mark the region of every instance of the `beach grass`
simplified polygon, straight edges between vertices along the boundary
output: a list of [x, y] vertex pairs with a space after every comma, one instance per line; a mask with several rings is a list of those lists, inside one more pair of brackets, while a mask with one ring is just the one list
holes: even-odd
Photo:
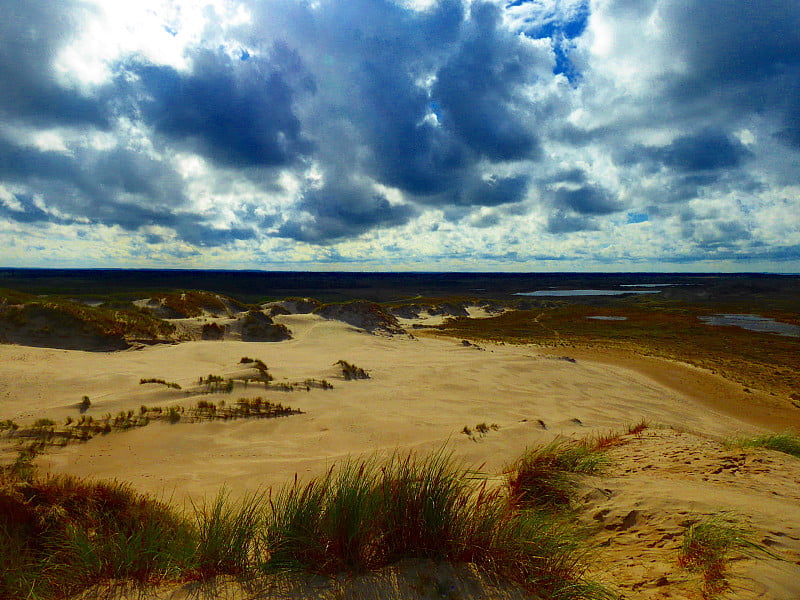
[[605, 446], [592, 439], [577, 441], [565, 439], [557, 439], [547, 444], [530, 449], [510, 467], [509, 486], [513, 500], [523, 506], [532, 506], [553, 509], [568, 507], [574, 498], [580, 475], [593, 475], [601, 473], [609, 463], [608, 458], [601, 448]]
[[780, 433], [771, 433], [759, 435], [751, 437], [742, 437], [725, 440], [725, 446], [731, 448], [762, 448], [776, 451], [791, 455], [800, 458], [800, 436], [793, 432], [784, 432]]
[[505, 485], [490, 485], [444, 450], [425, 455], [412, 453], [345, 461], [318, 477], [304, 482], [296, 479], [274, 493], [258, 493], [234, 501], [225, 489], [212, 500], [184, 513], [117, 482], [93, 482], [65, 476], [23, 479], [6, 470], [0, 484], [0, 597], [15, 600], [25, 598], [63, 598], [120, 582], [147, 585], [169, 581], [204, 580], [223, 575], [251, 580], [288, 572], [328, 575], [368, 573], [409, 558], [473, 564], [481, 570], [534, 590], [543, 598], [566, 600], [614, 598], [613, 592], [585, 578], [590, 551], [579, 531], [558, 514], [519, 506]]
[[710, 600], [718, 597], [730, 587], [728, 581], [729, 563], [737, 555], [753, 556], [759, 554], [764, 554], [776, 558], [763, 546], [753, 541], [747, 529], [725, 515], [713, 515], [689, 526], [685, 534], [679, 557], [679, 564], [683, 567], [699, 573], [702, 579], [702, 597]]

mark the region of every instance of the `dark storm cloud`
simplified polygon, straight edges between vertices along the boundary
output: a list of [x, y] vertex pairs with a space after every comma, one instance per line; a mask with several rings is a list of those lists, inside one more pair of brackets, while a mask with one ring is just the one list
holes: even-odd
[[775, 121], [775, 134], [788, 143], [800, 148], [800, 140], [796, 134], [800, 129], [800, 4], [794, 0], [783, 0], [708, 2], [698, 0], [691, 2], [668, 2], [659, 14], [669, 31], [673, 52], [685, 59], [688, 67], [685, 72], [667, 80], [669, 97], [675, 102], [695, 103], [699, 101], [715, 103], [714, 112], [723, 113], [726, 109], [735, 113], [756, 111]]
[[370, 158], [365, 168], [381, 182], [421, 196], [436, 194], [453, 189], [473, 161], [466, 149], [454, 139], [452, 133], [424, 119], [431, 103], [426, 92], [415, 85], [410, 75], [391, 72], [383, 65], [371, 61], [362, 66], [359, 85], [361, 105], [359, 117], [353, 121], [361, 131]]
[[[306, 95], [298, 102], [308, 136], [315, 142], [314, 158], [327, 178], [323, 191], [306, 192], [297, 208], [305, 214], [298, 222], [293, 217], [281, 227], [279, 234], [319, 243], [406, 221], [416, 212], [412, 207], [391, 205], [366, 188], [340, 183], [361, 176], [405, 192], [414, 203], [445, 208], [461, 205], [465, 210], [519, 202], [527, 192], [527, 176], [488, 177], [493, 165], [539, 157], [539, 139], [533, 132], [535, 111], [522, 91], [534, 82], [543, 58], [533, 55], [529, 45], [503, 25], [501, 11], [490, 3], [474, 2], [468, 10], [460, 0], [443, 0], [424, 12], [409, 10], [390, 0], [356, 0], [347, 3], [323, 1], [314, 6], [293, 4], [256, 5], [261, 20], [253, 27], [253, 35], [264, 29], [281, 36], [282, 42], [295, 50], [318, 84], [315, 95]], [[348, 172], [347, 179], [333, 174]]]
[[103, 210], [103, 204], [112, 205], [118, 196], [129, 195], [136, 197], [143, 205], [180, 205], [184, 200], [180, 178], [168, 165], [137, 152], [119, 147], [100, 152], [81, 150], [76, 156], [24, 146], [0, 137], [0, 175], [3, 181], [24, 185], [41, 191], [48, 205], [69, 212], [90, 217]]
[[547, 231], [554, 234], [561, 234], [582, 231], [590, 231], [598, 229], [596, 222], [592, 219], [582, 215], [569, 214], [568, 212], [562, 210], [558, 210], [548, 218], [547, 225]]
[[392, 205], [385, 196], [363, 186], [347, 181], [333, 181], [319, 189], [307, 189], [297, 207], [311, 219], [300, 218], [288, 221], [279, 228], [278, 235], [312, 243], [324, 243], [338, 239], [355, 236], [375, 228], [402, 225], [417, 213], [410, 205]]
[[201, 216], [181, 209], [186, 202], [180, 177], [164, 163], [128, 149], [116, 148], [103, 152], [82, 152], [78, 157], [21, 146], [0, 137], [0, 180], [35, 192], [41, 199], [40, 203], [34, 202], [30, 193], [16, 193], [15, 198], [20, 207], [0, 206], [0, 215], [15, 222], [119, 226], [126, 231], [136, 231], [147, 226], [171, 227], [181, 239], [202, 246], [222, 245], [234, 240], [251, 239], [256, 235], [252, 229], [244, 228], [219, 229], [208, 225]]
[[739, 141], [723, 132], [718, 130], [707, 129], [696, 133], [678, 137], [666, 146], [638, 146], [624, 153], [621, 162], [633, 163], [650, 161], [681, 173], [706, 172], [737, 168], [750, 153]]
[[451, 128], [475, 152], [492, 160], [503, 161], [537, 157], [540, 151], [538, 139], [530, 128], [528, 108], [516, 95], [519, 87], [532, 82], [530, 63], [537, 60], [517, 37], [501, 26], [502, 15], [499, 7], [493, 4], [476, 2], [471, 6], [471, 19], [467, 26], [460, 48], [439, 71], [433, 95], [442, 108], [444, 125]]
[[84, 95], [58, 82], [53, 67], [53, 61], [59, 50], [75, 36], [80, 21], [90, 10], [81, 2], [69, 0], [54, 2], [47, 0], [0, 0], [0, 110], [0, 116], [42, 126], [57, 125], [71, 126], [89, 124], [100, 127], [107, 127], [109, 123], [105, 99], [106, 90], [98, 90], [94, 97]]
[[584, 230], [595, 230], [599, 227], [594, 217], [609, 215], [624, 209], [622, 204], [612, 191], [590, 181], [587, 173], [582, 167], [559, 171], [548, 177], [541, 179], [537, 182], [540, 189], [540, 194], [549, 213], [547, 228], [550, 233], [566, 233]]
[[606, 215], [622, 210], [621, 206], [611, 193], [599, 186], [585, 185], [575, 189], [561, 188], [556, 190], [552, 193], [555, 206], [561, 209], [571, 211], [580, 215]]
[[137, 106], [145, 122], [169, 140], [185, 146], [225, 166], [240, 167], [287, 165], [313, 149], [301, 133], [301, 125], [291, 106], [297, 92], [292, 84], [298, 82], [302, 92], [313, 92], [313, 80], [303, 74], [302, 65], [294, 52], [280, 45], [266, 58], [235, 59], [220, 51], [200, 50], [193, 55], [192, 73], [184, 74], [171, 67], [131, 63], [126, 72], [136, 74], [142, 87], [142, 97]]
[[14, 200], [19, 204], [19, 208], [9, 206], [0, 199], [0, 216], [7, 219], [20, 223], [68, 223], [72, 221], [62, 219], [43, 210], [34, 202], [33, 198], [25, 194], [13, 195]]
[[490, 207], [517, 203], [524, 199], [528, 186], [528, 177], [524, 176], [503, 178], [492, 178], [476, 182], [465, 190], [463, 196], [455, 203], [465, 205]]

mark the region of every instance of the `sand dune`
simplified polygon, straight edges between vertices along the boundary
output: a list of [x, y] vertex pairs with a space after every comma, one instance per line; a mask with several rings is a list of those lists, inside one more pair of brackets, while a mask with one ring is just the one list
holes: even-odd
[[[289, 315], [277, 318], [292, 329], [295, 339], [280, 343], [194, 342], [103, 354], [4, 346], [4, 417], [20, 420], [44, 415], [58, 420], [77, 413], [75, 406], [85, 394], [93, 403], [87, 415], [99, 416], [149, 405], [192, 404], [196, 399], [181, 391], [139, 384], [140, 378], [161, 378], [189, 389], [200, 376], [232, 374], [244, 355], [265, 361], [276, 383], [328, 378], [336, 388], [288, 393], [252, 385], [208, 399], [232, 401], [241, 396], [260, 396], [301, 409], [305, 414], [274, 420], [157, 425], [74, 445], [42, 458], [43, 465], [59, 472], [106, 477], [123, 476], [139, 488], [162, 494], [195, 497], [214, 493], [222, 484], [241, 492], [283, 483], [296, 474], [319, 474], [330, 462], [351, 454], [415, 447], [435, 448], [449, 441], [455, 453], [495, 471], [533, 444], [558, 434], [581, 435], [593, 429], [608, 429], [643, 419], [719, 435], [750, 428], [748, 424], [715, 412], [629, 369], [582, 360], [571, 362], [530, 347], [501, 346], [465, 347], [458, 340], [369, 335], [342, 323], [310, 315]], [[335, 362], [341, 358], [369, 370], [371, 380], [344, 381]], [[460, 431], [484, 421], [500, 427], [474, 442]]]
[[[787, 563], [749, 561], [736, 566], [741, 579], [733, 598], [800, 598], [800, 495], [800, 468], [795, 459], [758, 454], [758, 458], [722, 449], [712, 438], [759, 431], [765, 414], [787, 424], [795, 417], [760, 398], [761, 411], [752, 419], [721, 379], [696, 369], [691, 382], [676, 364], [670, 385], [670, 363], [660, 362], [662, 374], [653, 378], [653, 364], [583, 351], [566, 356], [533, 346], [465, 345], [455, 339], [367, 334], [341, 322], [306, 314], [277, 316], [274, 320], [291, 328], [293, 339], [281, 342], [197, 341], [111, 353], [96, 353], [0, 345], [0, 419], [30, 420], [44, 416], [56, 419], [78, 416], [77, 404], [85, 394], [93, 402], [87, 416], [139, 409], [139, 405], [190, 405], [203, 398], [216, 401], [258, 396], [303, 410], [303, 414], [274, 419], [152, 425], [48, 452], [37, 460], [42, 470], [129, 481], [138, 489], [181, 503], [214, 496], [223, 485], [235, 496], [324, 472], [332, 463], [351, 455], [409, 449], [436, 449], [446, 444], [456, 455], [490, 473], [497, 473], [529, 447], [558, 435], [581, 436], [644, 420], [662, 426], [616, 451], [612, 476], [591, 483], [588, 516], [607, 529], [606, 577], [638, 598], [685, 598], [694, 584], [677, 578], [674, 553], [690, 516], [732, 509], [792, 560]], [[202, 376], [241, 373], [243, 355], [263, 360], [276, 380], [271, 386], [238, 384], [232, 393], [196, 397], [188, 393]], [[312, 378], [333, 382], [333, 390], [279, 391], [276, 384], [302, 381]], [[335, 364], [340, 358], [368, 370], [371, 379], [346, 382]], [[468, 438], [461, 429], [481, 423], [496, 424], [498, 429]], [[160, 378], [180, 384], [181, 391], [139, 382], [141, 378]], [[710, 399], [691, 395], [699, 390], [716, 390]]]

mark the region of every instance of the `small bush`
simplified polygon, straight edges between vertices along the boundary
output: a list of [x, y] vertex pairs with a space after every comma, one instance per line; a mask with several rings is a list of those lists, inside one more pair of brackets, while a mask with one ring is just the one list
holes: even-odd
[[175, 407], [169, 407], [167, 415], [167, 419], [170, 424], [174, 424], [180, 421], [181, 417], [179, 410]]
[[11, 431], [15, 431], [20, 427], [17, 423], [12, 420], [8, 419], [9, 420], [0, 421], [0, 431], [7, 430]]
[[650, 427], [649, 423], [645, 419], [641, 419], [638, 423], [627, 426], [626, 432], [627, 434], [639, 436], [642, 432]]

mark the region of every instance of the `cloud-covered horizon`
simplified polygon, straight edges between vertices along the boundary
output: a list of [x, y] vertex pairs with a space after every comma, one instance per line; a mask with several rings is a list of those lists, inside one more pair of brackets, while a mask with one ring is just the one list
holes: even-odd
[[0, 137], [0, 263], [11, 266], [369, 269], [400, 270], [733, 270], [800, 271], [800, 5], [793, 1], [623, 0], [147, 0], [125, 9], [113, 0], [0, 0]]

